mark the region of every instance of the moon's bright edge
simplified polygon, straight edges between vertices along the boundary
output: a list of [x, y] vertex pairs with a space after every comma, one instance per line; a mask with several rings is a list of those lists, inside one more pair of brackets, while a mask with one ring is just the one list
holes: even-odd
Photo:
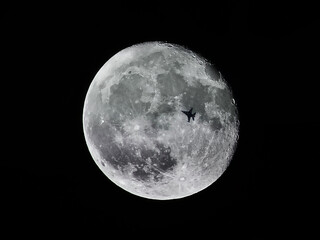
[[[83, 127], [86, 143], [93, 158], [103, 173], [114, 183], [125, 190], [138, 196], [153, 199], [174, 199], [189, 196], [206, 188], [218, 179], [228, 166], [233, 156], [238, 138], [239, 128], [238, 111], [230, 88], [220, 73], [207, 60], [187, 49], [178, 45], [159, 42], [149, 42], [132, 46], [117, 53], [103, 65], [94, 78], [86, 95], [83, 111]], [[188, 123], [187, 118], [180, 110], [190, 110], [191, 106], [197, 114], [195, 120]]]

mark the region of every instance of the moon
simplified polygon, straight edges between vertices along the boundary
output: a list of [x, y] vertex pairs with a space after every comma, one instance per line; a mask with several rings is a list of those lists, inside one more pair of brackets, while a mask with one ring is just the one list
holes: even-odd
[[[146, 42], [126, 48], [117, 53], [105, 63], [95, 76], [89, 88], [85, 99], [83, 111], [83, 127], [85, 139], [92, 157], [102, 172], [115, 184], [128, 192], [138, 196], [151, 199], [166, 200], [186, 197], [194, 194], [208, 187], [220, 177], [229, 165], [235, 150], [239, 134], [239, 123], [237, 107], [230, 88], [220, 72], [205, 58], [182, 46], [161, 42]], [[187, 116], [181, 111], [188, 111], [192, 108], [196, 113], [195, 118], [189, 122]]]

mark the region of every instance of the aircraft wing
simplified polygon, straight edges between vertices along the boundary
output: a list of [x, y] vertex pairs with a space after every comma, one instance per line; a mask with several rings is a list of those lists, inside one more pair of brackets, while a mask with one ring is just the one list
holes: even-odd
[[182, 111], [182, 112], [188, 116], [188, 111]]

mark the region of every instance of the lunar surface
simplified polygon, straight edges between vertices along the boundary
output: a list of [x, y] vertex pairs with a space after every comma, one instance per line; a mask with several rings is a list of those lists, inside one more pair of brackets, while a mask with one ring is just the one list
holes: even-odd
[[[209, 62], [199, 55], [181, 46], [162, 42], [148, 42], [129, 47], [117, 53], [103, 65], [94, 78], [86, 95], [83, 112], [83, 126], [86, 142], [93, 159], [104, 174], [113, 182], [124, 190], [141, 197], [160, 200], [182, 198], [198, 192], [208, 187], [219, 178], [226, 169], [233, 156], [238, 138], [239, 123], [237, 108], [230, 88], [218, 70]], [[189, 122], [187, 116], [181, 111], [189, 111], [192, 107], [196, 113], [195, 118]]]

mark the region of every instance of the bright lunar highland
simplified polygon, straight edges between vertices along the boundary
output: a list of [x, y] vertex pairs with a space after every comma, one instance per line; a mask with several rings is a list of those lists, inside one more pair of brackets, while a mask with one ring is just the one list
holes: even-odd
[[[160, 200], [182, 198], [198, 192], [206, 188], [218, 179], [226, 169], [233, 156], [238, 138], [239, 127], [238, 112], [230, 88], [218, 70], [209, 62], [201, 56], [179, 45], [159, 42], [148, 42], [129, 47], [117, 53], [103, 65], [94, 78], [86, 95], [83, 112], [83, 126], [86, 143], [93, 158], [103, 173], [114, 183], [125, 190], [135, 195], [147, 198]], [[187, 116], [181, 111], [189, 111], [192, 107], [196, 113], [195, 118], [189, 122]]]

